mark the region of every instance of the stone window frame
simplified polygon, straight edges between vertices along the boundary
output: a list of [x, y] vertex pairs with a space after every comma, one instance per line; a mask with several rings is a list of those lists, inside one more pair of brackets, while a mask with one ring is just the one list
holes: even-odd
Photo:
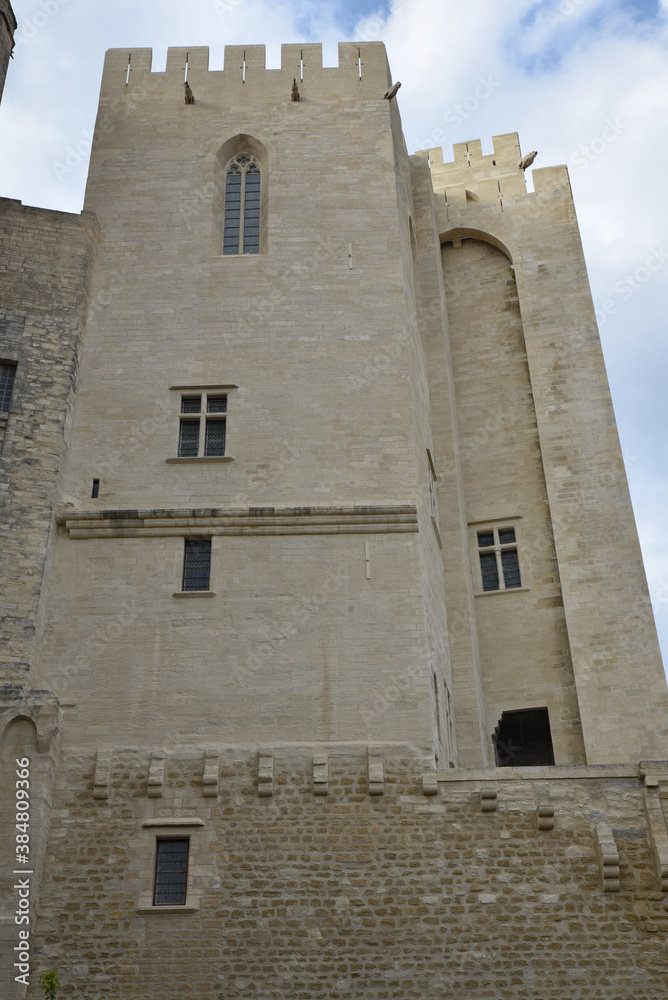
[[[494, 518], [469, 523], [470, 543], [472, 556], [474, 583], [474, 596], [478, 597], [503, 594], [519, 593], [528, 591], [526, 565], [520, 558], [522, 546], [521, 533], [521, 516], [514, 516]], [[499, 586], [494, 589], [484, 589], [480, 554], [486, 554], [493, 551], [496, 556], [496, 563]], [[506, 587], [501, 555], [505, 551], [515, 551], [517, 555], [518, 570], [520, 577], [520, 586]], [[479, 545], [479, 534], [493, 533], [493, 545], [483, 547]], [[499, 542], [499, 531], [514, 530], [515, 541]]]
[[[7, 420], [12, 409], [17, 379], [18, 364], [16, 360], [5, 358], [0, 358], [0, 385], [2, 390], [0, 393], [0, 418]], [[5, 374], [9, 375], [11, 371], [11, 385], [8, 391], [5, 390]]]
[[[190, 394], [182, 393], [179, 422], [178, 457], [224, 457], [226, 441], [227, 407], [227, 393], [220, 393], [203, 391]], [[216, 443], [209, 440], [209, 430], [215, 424], [223, 425], [222, 452], [216, 451]], [[193, 428], [196, 432], [194, 443], [185, 435], [184, 430]], [[195, 443], [195, 455], [186, 450]]]
[[[154, 875], [153, 900], [153, 905], [185, 905], [187, 896], [187, 877], [190, 864], [190, 837], [172, 836], [156, 836], [156, 851]], [[158, 895], [166, 890], [163, 876], [168, 873], [161, 869], [161, 859], [164, 863], [163, 845], [174, 844], [185, 845], [185, 884], [182, 889], [179, 885], [179, 893], [182, 892], [183, 898], [180, 903], [172, 902], [158, 902]]]
[[[213, 539], [211, 535], [199, 534], [197, 535], [184, 535], [183, 543], [184, 541], [181, 583], [181, 589], [173, 593], [173, 598], [212, 598], [217, 595], [211, 588], [211, 578], [213, 563]], [[187, 566], [188, 544], [193, 542], [206, 542], [209, 546], [208, 585], [206, 589], [195, 589], [186, 587], [187, 579]]]
[[[262, 169], [258, 159], [249, 152], [244, 150], [234, 155], [226, 164], [224, 173], [225, 179], [223, 221], [223, 235], [222, 256], [258, 256], [261, 252], [262, 206]], [[234, 210], [230, 198], [231, 192], [230, 177], [239, 177], [238, 236], [236, 242], [236, 249], [233, 249], [225, 234], [230, 228], [234, 229]], [[247, 210], [248, 176], [259, 177], [257, 215], [257, 219], [249, 219]], [[249, 222], [256, 222], [258, 232], [257, 239], [248, 240], [246, 229]]]
[[[214, 187], [212, 230], [212, 260], [216, 260], [227, 269], [238, 266], [259, 266], [260, 259], [268, 257], [269, 247], [269, 188], [270, 174], [269, 149], [260, 139], [247, 133], [238, 133], [227, 138], [216, 152], [213, 175]], [[224, 253], [224, 233], [227, 172], [238, 156], [250, 157], [256, 164], [260, 172], [259, 229], [259, 243], [257, 253], [232, 252]], [[251, 265], [250, 261], [257, 262]]]
[[[201, 898], [204, 888], [202, 869], [205, 847], [203, 833], [205, 822], [198, 817], [162, 817], [142, 821], [139, 838], [130, 845], [133, 849], [133, 865], [131, 871], [139, 877], [139, 891], [134, 913], [140, 915], [152, 915], [187, 914], [199, 912]], [[185, 904], [155, 904], [154, 899], [156, 859], [158, 840], [189, 840], [188, 866]]]
[[[170, 392], [178, 392], [178, 425], [176, 443], [176, 456], [166, 458], [167, 464], [198, 464], [231, 462], [235, 459], [228, 453], [229, 435], [229, 418], [230, 394], [239, 388], [236, 383], [220, 384], [174, 385], [169, 387]], [[206, 425], [209, 420], [225, 420], [225, 455], [206, 455]], [[181, 435], [181, 427], [184, 422], [197, 423], [199, 420], [198, 451], [197, 455], [180, 455]], [[199, 413], [184, 412], [184, 399], [192, 398], [200, 396], [200, 408]], [[226, 398], [226, 407], [224, 411], [208, 412], [209, 398]]]

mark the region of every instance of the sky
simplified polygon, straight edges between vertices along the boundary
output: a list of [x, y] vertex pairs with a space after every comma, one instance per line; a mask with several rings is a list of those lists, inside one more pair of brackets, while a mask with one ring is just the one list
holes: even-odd
[[665, 386], [668, 367], [668, 0], [357, 0], [20, 0], [11, 0], [20, 26], [0, 112], [0, 194], [32, 205], [75, 212], [81, 211], [104, 52], [109, 47], [153, 47], [153, 69], [164, 69], [167, 46], [209, 45], [211, 69], [222, 69], [224, 44], [267, 44], [267, 67], [279, 67], [281, 42], [322, 41], [325, 65], [337, 65], [337, 41], [384, 40], [395, 80], [403, 81], [398, 101], [409, 151], [443, 145], [446, 160], [452, 159], [451, 143], [481, 138], [484, 152], [492, 152], [491, 136], [518, 130], [523, 151], [539, 150], [535, 167], [568, 164], [633, 502], [664, 659], [668, 663], [668, 398]]

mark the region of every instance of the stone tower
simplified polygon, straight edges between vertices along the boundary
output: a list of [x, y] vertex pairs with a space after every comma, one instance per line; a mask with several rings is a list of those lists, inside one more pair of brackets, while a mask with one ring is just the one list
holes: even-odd
[[0, 98], [1, 100], [9, 62], [14, 46], [14, 37], [17, 27], [17, 23], [9, 0], [0, 0]]
[[[150, 49], [107, 53], [84, 212], [80, 218], [2, 204], [10, 246], [32, 269], [30, 282], [15, 289], [0, 331], [10, 393], [2, 458], [10, 560], [2, 565], [15, 597], [6, 615], [3, 699], [3, 861], [13, 865], [15, 761], [32, 768], [30, 972], [12, 976], [16, 925], [3, 926], [3, 971], [12, 997], [37, 996], [34, 971], [57, 966], [72, 994], [164, 998], [371, 996], [532, 997], [656, 996], [665, 983], [668, 873], [668, 700], [613, 416], [566, 168], [534, 170], [535, 192], [527, 193], [517, 135], [496, 136], [490, 156], [475, 142], [459, 144], [450, 163], [439, 150], [408, 156], [382, 44], [341, 44], [338, 68], [323, 68], [320, 45], [283, 45], [281, 70], [266, 70], [263, 46], [226, 47], [224, 70], [210, 71], [207, 48], [170, 48], [165, 73], [152, 73]], [[606, 974], [591, 975], [593, 949], [606, 949]]]

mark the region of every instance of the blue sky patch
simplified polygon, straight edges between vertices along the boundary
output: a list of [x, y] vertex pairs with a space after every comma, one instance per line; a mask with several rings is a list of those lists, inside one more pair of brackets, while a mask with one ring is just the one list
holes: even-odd
[[509, 59], [529, 76], [552, 72], [558, 68], [566, 56], [575, 48], [586, 48], [589, 41], [600, 39], [602, 33], [613, 34], [620, 32], [644, 34], [664, 16], [658, 0], [537, 0], [518, 21], [513, 31], [508, 35], [507, 48]]

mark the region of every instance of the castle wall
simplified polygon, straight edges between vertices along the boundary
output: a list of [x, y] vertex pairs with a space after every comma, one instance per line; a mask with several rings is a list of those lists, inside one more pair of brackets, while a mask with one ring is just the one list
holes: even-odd
[[[211, 598], [180, 593], [184, 537], [58, 539], [70, 558], [58, 562], [54, 577], [55, 598], [48, 631], [49, 663], [42, 676], [64, 703], [68, 745], [112, 748], [118, 739], [136, 745], [202, 742], [202, 738], [231, 741], [386, 739], [389, 733], [428, 748], [431, 744], [430, 679], [423, 666], [427, 654], [419, 558], [415, 533], [342, 534], [282, 534], [213, 536]], [[370, 549], [370, 580], [366, 577], [365, 540]], [[78, 608], [75, 623], [59, 609]]]
[[[340, 45], [338, 69], [323, 69], [320, 45], [283, 46], [281, 70], [266, 70], [263, 46], [227, 47], [223, 72], [208, 71], [208, 49], [170, 49], [165, 73], [152, 73], [150, 50], [111, 50], [106, 58], [85, 211], [79, 218], [0, 201], [0, 223], [10, 248], [0, 280], [0, 359], [18, 364], [9, 416], [2, 418], [2, 628], [7, 652], [0, 701], [0, 820], [3, 906], [1, 975], [8, 1000], [37, 1000], [37, 972], [58, 967], [65, 995], [116, 998], [375, 998], [653, 1000], [664, 995], [668, 953], [668, 783], [666, 695], [566, 174], [561, 168], [535, 172], [536, 193], [527, 195], [516, 135], [498, 137], [489, 157], [476, 142], [457, 145], [453, 164], [406, 155], [397, 105], [382, 96], [391, 80], [382, 44]], [[28, 991], [12, 980], [11, 864], [14, 860], [14, 762], [23, 747], [31, 762], [32, 970]], [[256, 157], [263, 175], [259, 253], [222, 254], [226, 164], [242, 151]], [[491, 736], [504, 710], [548, 706], [558, 767], [495, 768]], [[177, 450], [182, 397], [209, 391], [227, 396], [226, 454], [179, 457]], [[514, 525], [523, 586], [500, 593], [482, 592], [476, 535], [480, 526]], [[186, 903], [154, 904], [157, 842], [163, 838], [189, 841]], [[183, 588], [184, 540], [211, 540], [209, 590]], [[196, 102], [183, 100], [186, 73]]]
[[447, 610], [448, 647], [450, 654], [453, 705], [452, 712], [456, 719], [457, 762], [459, 766], [471, 766], [489, 763], [491, 748], [487, 724], [475, 613], [469, 538], [461, 461], [462, 449], [454, 381], [447, 308], [441, 261], [441, 248], [431, 176], [425, 159], [413, 156], [411, 160], [412, 187], [416, 212], [417, 279], [420, 291], [421, 319], [421, 334], [427, 361], [435, 475], [436, 513], [435, 517], [442, 545], [443, 599]]
[[578, 703], [587, 760], [592, 763], [660, 757], [667, 738], [666, 717], [668, 698], [621, 455], [566, 168], [534, 170], [535, 193], [527, 195], [519, 165], [520, 153], [516, 135], [496, 137], [494, 154], [482, 157], [479, 143], [457, 144], [454, 164], [441, 163], [441, 154], [432, 157], [431, 173], [436, 194], [437, 222], [443, 243], [479, 238], [503, 250], [513, 263], [527, 360]]
[[14, 45], [14, 34], [17, 28], [17, 23], [9, 0], [0, 0], [0, 100], [1, 100], [10, 59]]
[[[327, 795], [314, 794], [314, 755], [309, 747], [275, 747], [272, 760], [273, 794], [258, 796], [258, 753], [221, 746], [217, 797], [202, 798], [203, 753], [168, 753], [147, 799], [148, 753], [119, 749], [105, 760], [103, 778], [93, 755], [68, 756], [60, 781], [46, 871], [38, 943], [47, 967], [58, 965], [65, 989], [80, 997], [236, 997], [281, 998], [292, 993], [308, 997], [442, 996], [446, 1000], [494, 1000], [507, 993], [524, 1000], [659, 998], [665, 993], [667, 916], [648, 847], [645, 797], [660, 805], [658, 788], [645, 788], [632, 768], [578, 768], [441, 772], [437, 796], [422, 796], [418, 763], [408, 748], [384, 747], [384, 793], [370, 795], [365, 748], [326, 747]], [[179, 914], [151, 904], [156, 837], [188, 836], [191, 860], [186, 908]]]
[[25, 680], [34, 662], [44, 608], [41, 601], [43, 577], [53, 544], [54, 510], [58, 492], [58, 479], [68, 444], [71, 400], [76, 378], [91, 259], [96, 237], [95, 220], [88, 214], [78, 216], [24, 207], [18, 202], [4, 199], [0, 201], [0, 233], [3, 244], [3, 265], [0, 274], [0, 359], [17, 367], [9, 411], [0, 415], [0, 511], [0, 536], [3, 555], [0, 570], [0, 614], [3, 632], [1, 659], [4, 681]]
[[[107, 56], [86, 206], [99, 217], [101, 236], [63, 495], [49, 655], [40, 678], [66, 699], [74, 698], [84, 675], [97, 678], [79, 697], [75, 743], [115, 730], [96, 694], [100, 690], [119, 707], [122, 730], [160, 739], [172, 725], [169, 706], [183, 683], [181, 733], [208, 731], [237, 739], [401, 738], [448, 756], [445, 683], [448, 669], [439, 548], [430, 515], [427, 449], [431, 443], [426, 375], [413, 308], [406, 307], [410, 271], [408, 164], [395, 105], [383, 99], [389, 76], [383, 46], [369, 44], [359, 47], [342, 45], [338, 71], [316, 66], [317, 46], [306, 52], [300, 102], [290, 101], [295, 49], [284, 49], [285, 70], [265, 71], [258, 50], [228, 50], [223, 73], [208, 73], [203, 51], [170, 50], [166, 74], [150, 74], [147, 52]], [[257, 255], [223, 256], [216, 241], [221, 163], [245, 145], [259, 160], [266, 189], [266, 241]], [[224, 387], [228, 397], [226, 456], [216, 459], [179, 459], [176, 450], [181, 392], [211, 384]], [[184, 537], [213, 536], [212, 600], [178, 601]], [[75, 520], [107, 511], [115, 517], [82, 538]], [[153, 518], [146, 532], [118, 520], [122, 510]], [[194, 667], [211, 713], [187, 693]], [[312, 598], [335, 579], [322, 611], [311, 614]], [[183, 78], [186, 55], [195, 105], [184, 104]], [[240, 517], [236, 538], [225, 527], [227, 517]], [[246, 83], [235, 69], [237, 55], [247, 64]], [[99, 477], [99, 499], [91, 499], [91, 483]], [[66, 613], [77, 606], [76, 623]]]
[[[479, 640], [486, 697], [487, 730], [490, 738], [505, 711], [536, 707], [548, 707], [556, 764], [584, 763], [584, 751], [555, 553], [548, 513], [548, 504], [515, 280], [508, 259], [494, 246], [469, 238], [456, 248], [446, 244], [442, 252], [460, 432], [462, 480], [466, 504]], [[477, 534], [496, 525], [513, 527], [517, 539], [521, 588], [483, 592]]]

